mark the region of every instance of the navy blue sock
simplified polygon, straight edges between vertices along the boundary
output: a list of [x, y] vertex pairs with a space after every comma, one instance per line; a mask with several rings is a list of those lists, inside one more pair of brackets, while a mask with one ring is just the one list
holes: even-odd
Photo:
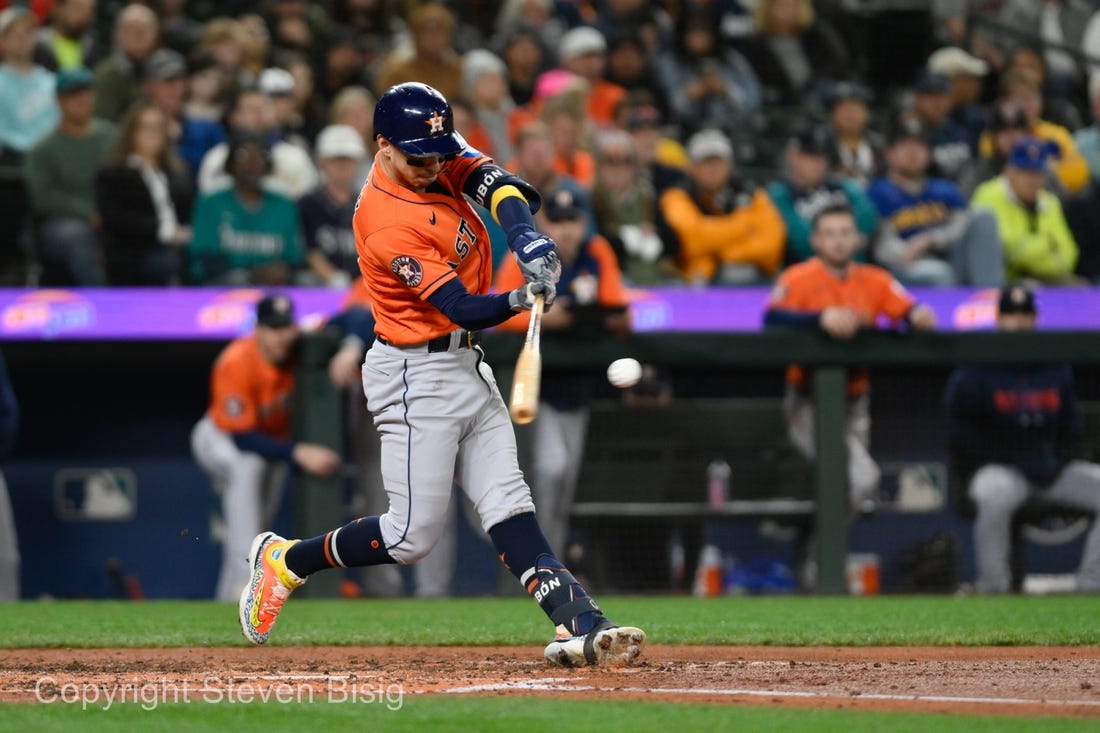
[[533, 513], [525, 513], [510, 518], [492, 527], [488, 533], [502, 561], [536, 601], [555, 625], [564, 626], [572, 635], [583, 635], [607, 621], [598, 606], [585, 590], [554, 555]]
[[302, 579], [322, 569], [334, 567], [358, 567], [383, 564], [391, 564], [397, 562], [389, 555], [382, 538], [378, 517], [364, 517], [325, 534], [296, 543], [286, 553], [285, 561], [288, 569]]

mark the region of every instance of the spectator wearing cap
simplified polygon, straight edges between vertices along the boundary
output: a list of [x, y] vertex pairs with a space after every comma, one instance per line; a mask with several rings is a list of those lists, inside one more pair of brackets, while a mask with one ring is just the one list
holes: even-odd
[[410, 18], [409, 26], [414, 48], [412, 56], [408, 57], [399, 49], [391, 53], [385, 62], [378, 78], [377, 88], [382, 91], [400, 82], [415, 81], [425, 83], [435, 88], [449, 100], [462, 95], [462, 60], [453, 45], [456, 20], [450, 9], [441, 3], [429, 2], [414, 10]]
[[37, 35], [34, 57], [36, 62], [53, 72], [62, 70], [93, 66], [102, 58], [104, 51], [99, 44], [95, 27], [96, 0], [55, 0], [49, 19], [49, 25], [40, 29]]
[[133, 286], [180, 285], [182, 272], [182, 253], [191, 240], [190, 217], [194, 191], [191, 177], [185, 165], [174, 152], [170, 135], [170, 120], [164, 110], [150, 101], [138, 101], [122, 119], [116, 145], [95, 178], [96, 203], [102, 219], [101, 236], [108, 276], [112, 285]]
[[668, 117], [671, 113], [668, 98], [660, 79], [660, 75], [654, 60], [656, 55], [650, 53], [640, 34], [620, 31], [608, 34], [607, 64], [604, 76], [610, 82], [618, 85], [626, 90], [627, 96], [623, 101], [623, 105], [627, 102], [627, 98], [638, 99], [643, 97], [660, 110], [663, 116]]
[[957, 285], [998, 286], [1004, 282], [1003, 254], [995, 220], [987, 213], [971, 212], [956, 185], [947, 179], [928, 177], [930, 152], [925, 132], [918, 120], [903, 113], [892, 124], [886, 152], [887, 174], [874, 181], [868, 189], [868, 195], [875, 204], [881, 218], [881, 225], [872, 250], [873, 257], [905, 284], [952, 286]]
[[[632, 330], [628, 302], [617, 260], [610, 244], [602, 236], [593, 234], [582, 200], [572, 191], [561, 189], [548, 193], [536, 218], [537, 228], [555, 241], [562, 267], [555, 306], [542, 317], [543, 348], [560, 350], [564, 353], [593, 342], [626, 335]], [[569, 517], [583, 456], [590, 404], [605, 380], [603, 373], [570, 368], [561, 370], [547, 369], [542, 376], [538, 416], [534, 423], [532, 493], [545, 535], [556, 552], [565, 551], [569, 533]], [[493, 283], [497, 293], [523, 286], [524, 279], [514, 257], [504, 259]], [[526, 331], [530, 315], [519, 315], [500, 325], [501, 330]]]
[[696, 7], [683, 13], [678, 21], [673, 46], [662, 56], [658, 65], [662, 87], [676, 122], [688, 133], [707, 128], [731, 130], [761, 107], [761, 88], [756, 73], [740, 53], [723, 45], [715, 13], [707, 7]]
[[56, 268], [62, 281], [84, 286], [99, 286], [107, 283], [97, 236], [101, 221], [95, 205], [94, 184], [95, 175], [115, 140], [115, 125], [94, 117], [95, 92], [93, 75], [87, 68], [79, 67], [59, 72], [56, 78], [56, 93], [61, 119], [56, 129], [37, 142], [25, 158], [24, 167], [33, 218], [36, 223], [40, 258], [45, 266]]
[[1018, 142], [1011, 152], [1002, 175], [979, 186], [972, 197], [972, 207], [990, 211], [995, 217], [1004, 247], [1005, 265], [1009, 281], [1032, 279], [1051, 284], [1067, 284], [1075, 281], [1074, 272], [1078, 256], [1078, 246], [1068, 226], [1058, 197], [1045, 188], [1046, 170], [1051, 158], [1057, 156], [1058, 148], [1053, 142], [1028, 137]]
[[219, 355], [211, 370], [209, 407], [191, 432], [191, 450], [196, 461], [216, 485], [226, 526], [222, 563], [214, 597], [221, 601], [236, 601], [249, 577], [248, 564], [240, 562], [253, 537], [270, 524], [281, 502], [288, 465], [315, 476], [327, 476], [338, 468], [341, 457], [326, 446], [293, 440], [291, 429], [291, 407], [295, 388], [296, 348], [300, 335], [293, 302], [286, 295], [272, 294], [258, 301], [253, 331], [232, 341]]
[[190, 249], [192, 278], [196, 284], [234, 285], [285, 285], [293, 282], [295, 270], [303, 263], [300, 220], [294, 200], [263, 186], [263, 179], [271, 173], [272, 159], [267, 136], [242, 129], [233, 133], [228, 141], [225, 170], [233, 186], [202, 195], [197, 202], [193, 216], [194, 233]]
[[[274, 114], [270, 98], [257, 87], [246, 87], [239, 90], [229, 105], [225, 120], [228, 135], [244, 131], [260, 134], [270, 146], [271, 169], [263, 182], [265, 187], [294, 199], [313, 189], [319, 181], [318, 173], [307, 151], [278, 138], [274, 125]], [[208, 193], [231, 186], [231, 179], [226, 164], [228, 149], [228, 143], [222, 142], [210, 149], [201, 162], [198, 177], [198, 188], [201, 193]]]
[[800, 102], [802, 95], [819, 82], [849, 78], [851, 74], [850, 57], [840, 37], [830, 23], [815, 15], [812, 0], [758, 0], [754, 10], [757, 32], [739, 43], [739, 47], [770, 96], [785, 102]]
[[667, 189], [680, 182], [686, 177], [687, 157], [683, 147], [675, 140], [665, 136], [662, 127], [663, 119], [658, 109], [650, 104], [640, 104], [630, 107], [625, 114], [625, 129], [631, 135], [638, 160], [639, 172], [651, 183], [658, 198]]
[[883, 142], [880, 135], [868, 126], [870, 115], [868, 107], [870, 99], [870, 92], [861, 85], [849, 82], [838, 82], [829, 88], [825, 97], [828, 113], [829, 132], [831, 138], [828, 151], [831, 169], [833, 173], [855, 180], [862, 188], [882, 170]]
[[1090, 77], [1089, 88], [1089, 98], [1092, 123], [1087, 127], [1076, 131], [1073, 135], [1074, 143], [1088, 164], [1091, 182], [1100, 179], [1100, 72]]
[[953, 180], [975, 153], [969, 130], [951, 119], [952, 104], [951, 79], [945, 75], [924, 71], [913, 86], [912, 102], [914, 115], [923, 127], [931, 152], [931, 172], [936, 176]]
[[112, 53], [95, 67], [96, 116], [117, 123], [133, 103], [140, 99], [144, 63], [157, 46], [159, 35], [159, 24], [156, 14], [147, 6], [134, 3], [123, 8], [116, 18]]
[[53, 74], [33, 61], [35, 19], [27, 10], [19, 7], [11, 7], [0, 13], [0, 46], [4, 50], [0, 65], [0, 198], [3, 214], [0, 218], [0, 278], [5, 277], [18, 262], [26, 220], [27, 190], [22, 171], [25, 155], [37, 141], [56, 127], [60, 115], [55, 94], [55, 79]]
[[950, 119], [967, 130], [972, 151], [977, 151], [978, 142], [985, 125], [986, 119], [980, 107], [983, 82], [989, 71], [988, 63], [968, 53], [960, 47], [952, 46], [938, 49], [929, 56], [926, 67], [927, 72], [947, 77], [950, 81], [951, 106]]
[[278, 67], [269, 67], [259, 74], [258, 87], [271, 101], [273, 135], [278, 139], [300, 148], [308, 152], [310, 148], [309, 142], [295, 130], [295, 91], [296, 81], [288, 70]]
[[785, 156], [786, 168], [784, 177], [769, 184], [767, 190], [786, 225], [785, 266], [814, 257], [814, 250], [810, 240], [813, 221], [818, 212], [833, 206], [844, 205], [851, 209], [862, 241], [853, 258], [858, 261], [866, 261], [867, 244], [874, 236], [878, 221], [878, 214], [875, 206], [855, 181], [830, 175], [828, 157], [830, 146], [826, 131], [816, 126], [808, 126], [798, 131], [787, 143]]
[[492, 52], [482, 49], [473, 49], [463, 56], [463, 80], [464, 98], [469, 102], [472, 112], [492, 142], [491, 156], [499, 160], [509, 160], [515, 151], [509, 135], [509, 119], [517, 108], [508, 91], [507, 70], [503, 61]]
[[[1080, 509], [1100, 515], [1100, 465], [1077, 459], [1083, 430], [1081, 410], [1070, 364], [1035, 366], [1018, 365], [966, 366], [956, 369], [949, 378], [944, 395], [950, 458], [965, 480], [966, 494], [976, 510], [973, 532], [977, 591], [988, 595], [1013, 592], [1010, 564], [1013, 515], [1023, 506]], [[1039, 315], [1034, 294], [1022, 285], [1004, 287], [998, 301], [997, 330], [1010, 333], [1035, 330]], [[1092, 522], [1076, 576], [1077, 592], [1100, 593], [1100, 522]]]
[[[985, 131], [993, 142], [991, 156], [980, 155], [971, 159], [960, 172], [956, 182], [963, 196], [969, 200], [978, 186], [984, 182], [1000, 175], [1008, 158], [1017, 142], [1029, 136], [1030, 126], [1026, 117], [1021, 111], [1011, 106], [1006, 108], [995, 104], [990, 107]], [[1053, 191], [1062, 192], [1061, 184], [1053, 170], [1048, 168], [1048, 184]]]
[[322, 184], [298, 200], [298, 209], [303, 229], [306, 257], [309, 267], [321, 282], [330, 287], [345, 288], [359, 276], [358, 259], [352, 225], [352, 219], [358, 194], [364, 182], [358, 176], [362, 161], [366, 156], [366, 151], [359, 133], [347, 125], [330, 125], [322, 130], [316, 141], [316, 157], [322, 180]]
[[[1078, 151], [1070, 133], [1066, 128], [1042, 118], [1043, 100], [1038, 80], [1033, 73], [1022, 69], [1016, 69], [1005, 73], [1001, 80], [1001, 92], [998, 102], [1010, 115], [1016, 110], [1022, 111], [1029, 124], [1029, 135], [1038, 139], [1050, 141], [1058, 147], [1059, 157], [1053, 164], [1053, 169], [1065, 191], [1072, 194], [1086, 185], [1089, 179], [1088, 163]], [[979, 150], [982, 155], [992, 155], [992, 140], [987, 132], [980, 140]]]
[[639, 287], [665, 284], [678, 279], [678, 271], [657, 230], [656, 221], [656, 194], [650, 181], [640, 173], [638, 156], [629, 132], [611, 129], [602, 131], [596, 136], [597, 180], [593, 192], [593, 206], [597, 231], [610, 242], [627, 281]]
[[159, 108], [168, 117], [170, 141], [179, 157], [189, 166], [191, 179], [196, 176], [204, 156], [214, 147], [225, 140], [225, 132], [220, 123], [209, 119], [191, 116], [185, 106], [188, 82], [188, 69], [184, 58], [176, 51], [164, 48], [153, 52], [144, 65], [144, 77], [142, 86], [145, 99]]
[[615, 108], [625, 97], [626, 91], [620, 86], [607, 80], [604, 76], [606, 64], [607, 43], [602, 33], [594, 28], [585, 26], [572, 29], [563, 35], [559, 48], [559, 59], [561, 67], [589, 83], [584, 115], [598, 126], [605, 127], [612, 123]]
[[732, 147], [729, 138], [719, 130], [702, 130], [688, 140], [687, 150], [691, 165], [689, 178], [682, 184], [667, 189], [659, 199], [660, 214], [668, 230], [666, 241], [676, 243], [680, 268], [683, 278], [694, 285], [745, 285], [762, 283], [774, 274], [782, 261], [786, 231], [782, 218], [765, 191], [743, 180], [735, 174]]

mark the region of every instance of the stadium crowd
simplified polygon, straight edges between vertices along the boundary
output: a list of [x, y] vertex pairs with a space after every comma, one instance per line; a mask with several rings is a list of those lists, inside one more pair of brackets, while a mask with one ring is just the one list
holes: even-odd
[[[594, 230], [610, 242], [629, 285], [733, 286], [770, 284], [784, 268], [812, 256], [808, 229], [816, 212], [842, 201], [854, 210], [862, 237], [857, 259], [881, 264], [904, 284], [994, 286], [1016, 281], [1083, 286], [1100, 280], [1100, 73], [1100, 10], [1085, 0], [938, 0], [930, 5], [926, 38], [913, 31], [926, 63], [886, 84], [870, 82], [866, 43], [858, 43], [845, 3], [826, 0], [737, 0], [649, 2], [638, 0], [491, 0], [441, 3], [406, 0], [235, 0], [231, 2], [37, 0], [7, 4], [0, 17], [0, 281], [9, 285], [303, 284], [345, 288], [358, 274], [350, 224], [356, 196], [373, 161], [373, 100], [392, 84], [417, 79], [438, 88], [454, 105], [456, 127], [470, 143], [530, 181], [548, 198], [561, 188], [580, 196]], [[507, 252], [502, 231], [493, 231], [495, 254]]]

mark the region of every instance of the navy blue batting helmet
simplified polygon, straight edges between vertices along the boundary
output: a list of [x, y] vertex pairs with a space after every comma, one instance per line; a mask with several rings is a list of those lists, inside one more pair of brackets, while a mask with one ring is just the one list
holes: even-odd
[[442, 156], [458, 154], [466, 147], [465, 139], [455, 131], [452, 108], [443, 95], [431, 86], [417, 82], [407, 82], [390, 87], [382, 94], [377, 103], [374, 114], [374, 133], [383, 137], [407, 155], [414, 156]]

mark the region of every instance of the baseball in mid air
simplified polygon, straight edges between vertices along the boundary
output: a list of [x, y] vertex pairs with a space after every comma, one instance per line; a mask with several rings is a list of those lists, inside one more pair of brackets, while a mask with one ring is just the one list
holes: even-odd
[[610, 364], [607, 370], [607, 378], [612, 385], [619, 388], [628, 388], [634, 386], [640, 379], [642, 375], [642, 368], [640, 363], [636, 359], [630, 358], [622, 358], [616, 360]]

